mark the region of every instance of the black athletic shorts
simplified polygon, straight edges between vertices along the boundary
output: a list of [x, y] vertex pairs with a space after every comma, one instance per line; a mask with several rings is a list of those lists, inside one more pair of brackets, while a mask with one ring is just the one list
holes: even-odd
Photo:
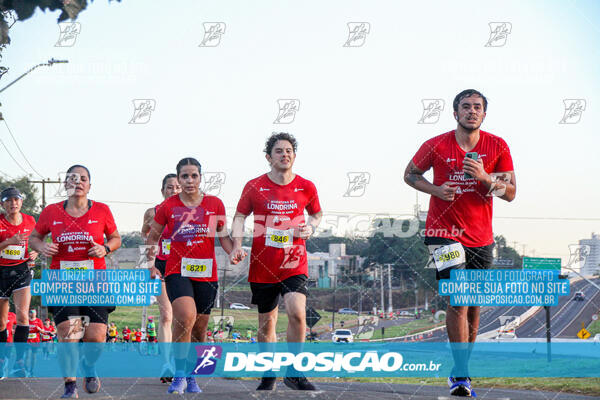
[[97, 306], [53, 306], [48, 308], [48, 311], [53, 314], [54, 321], [57, 326], [62, 322], [78, 317], [84, 318], [85, 322], [108, 324], [108, 314], [115, 310], [114, 306], [109, 307]]
[[[466, 263], [445, 269], [440, 272], [436, 268], [436, 278], [437, 280], [450, 278], [450, 270], [455, 269], [489, 269], [493, 263], [493, 250], [495, 243], [489, 245], [480, 247], [470, 247], [462, 246], [465, 250], [465, 262]], [[429, 248], [431, 256], [435, 247], [457, 243], [457, 241], [445, 238], [435, 237], [426, 237], [423, 241]]]
[[308, 278], [305, 274], [292, 276], [278, 283], [258, 283], [250, 282], [252, 297], [251, 303], [258, 305], [258, 313], [266, 313], [275, 309], [279, 305], [280, 296], [282, 297], [287, 293], [294, 292], [301, 293], [307, 296], [308, 292], [306, 285]]
[[216, 298], [218, 290], [218, 282], [213, 282], [195, 281], [186, 277], [182, 277], [181, 274], [170, 274], [165, 278], [165, 282], [168, 296], [171, 303], [176, 299], [183, 296], [191, 297], [195, 300], [197, 314], [210, 314], [211, 310], [214, 306], [214, 302]]
[[30, 286], [30, 283], [32, 278], [30, 270], [28, 266], [28, 262], [27, 261], [20, 264], [12, 266], [0, 266], [0, 298], [9, 298], [13, 292]]
[[166, 267], [166, 260], [162, 260], [157, 258], [155, 260], [155, 268], [157, 268], [160, 272], [163, 278], [164, 278]]

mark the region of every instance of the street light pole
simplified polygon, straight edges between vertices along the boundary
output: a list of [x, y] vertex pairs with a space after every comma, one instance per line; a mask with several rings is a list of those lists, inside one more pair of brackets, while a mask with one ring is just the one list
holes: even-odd
[[0, 93], [2, 92], [30, 73], [31, 72], [39, 67], [44, 66], [52, 66], [53, 64], [60, 63], [68, 63], [68, 60], [56, 60], [53, 58], [46, 63], [41, 63], [31, 68], [6, 86], [4, 88], [0, 89]]

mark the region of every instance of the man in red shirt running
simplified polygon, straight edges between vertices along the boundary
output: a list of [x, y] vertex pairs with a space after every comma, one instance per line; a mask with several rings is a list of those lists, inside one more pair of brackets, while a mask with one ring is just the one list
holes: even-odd
[[127, 327], [129, 326], [125, 326], [123, 330], [122, 331], [123, 342], [130, 342], [130, 340], [131, 330]]
[[[492, 200], [494, 195], [510, 202], [516, 197], [516, 183], [512, 160], [508, 146], [504, 140], [480, 129], [487, 111], [487, 99], [478, 91], [470, 89], [458, 93], [453, 102], [454, 116], [457, 121], [456, 129], [433, 138], [425, 142], [407, 166], [404, 177], [405, 182], [414, 188], [431, 195], [426, 224], [425, 242], [434, 256], [437, 279], [449, 279], [451, 269], [465, 268], [470, 269], [486, 269], [492, 265], [494, 241], [492, 230]], [[451, 395], [476, 397], [467, 374], [468, 359], [477, 336], [480, 308], [476, 306], [452, 306], [448, 303], [446, 321], [447, 331], [451, 343], [456, 370], [460, 371], [458, 378], [454, 372], [448, 381]], [[433, 167], [433, 184], [424, 178], [423, 174]], [[460, 256], [447, 260], [441, 256], [451, 252]]]
[[[238, 204], [232, 228], [234, 241], [234, 247], [230, 255], [232, 263], [238, 262], [243, 256], [242, 243], [244, 222], [248, 215], [254, 212], [254, 231], [248, 279], [252, 289], [252, 304], [257, 304], [259, 316], [258, 342], [276, 342], [276, 327], [279, 300], [282, 295], [288, 316], [287, 342], [292, 343], [301, 343], [305, 341], [306, 321], [306, 304], [308, 269], [305, 241], [314, 233], [322, 217], [322, 213], [315, 185], [291, 171], [296, 157], [297, 143], [295, 138], [287, 133], [275, 133], [267, 140], [265, 148], [266, 158], [272, 168], [269, 172], [249, 181], [244, 188]], [[315, 390], [314, 386], [299, 372], [289, 369], [283, 383], [294, 390]], [[257, 390], [274, 390], [276, 378], [271, 376], [264, 376]], [[304, 215], [305, 209], [309, 215], [309, 220], [307, 225]]]

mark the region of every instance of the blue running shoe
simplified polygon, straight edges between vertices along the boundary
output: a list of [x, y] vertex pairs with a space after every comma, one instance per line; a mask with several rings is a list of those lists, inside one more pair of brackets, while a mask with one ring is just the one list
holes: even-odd
[[75, 381], [71, 382], [66, 382], [65, 385], [65, 391], [61, 398], [79, 398]]
[[167, 393], [184, 394], [187, 385], [186, 380], [186, 378], [180, 377], [174, 377], [172, 382], [168, 389]]
[[470, 382], [467, 378], [462, 378], [448, 377], [448, 384], [450, 387], [450, 394], [454, 396], [465, 397], [473, 397]]
[[198, 385], [194, 377], [187, 377], [186, 379], [187, 385], [186, 392], [191, 393], [198, 393], [202, 392], [202, 391]]

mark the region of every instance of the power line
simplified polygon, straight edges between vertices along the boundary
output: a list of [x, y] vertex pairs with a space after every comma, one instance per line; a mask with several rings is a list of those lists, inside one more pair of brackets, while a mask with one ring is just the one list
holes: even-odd
[[28, 173], [19, 163], [14, 157], [5, 144], [0, 137], [0, 144], [2, 144], [2, 145], [11, 158], [23, 172], [27, 175], [29, 175], [29, 171]]
[[41, 178], [44, 179], [44, 176], [37, 171], [30, 162], [20, 147], [8, 125], [5, 119], [6, 118], [2, 118], [10, 135], [18, 150], [32, 170]]

